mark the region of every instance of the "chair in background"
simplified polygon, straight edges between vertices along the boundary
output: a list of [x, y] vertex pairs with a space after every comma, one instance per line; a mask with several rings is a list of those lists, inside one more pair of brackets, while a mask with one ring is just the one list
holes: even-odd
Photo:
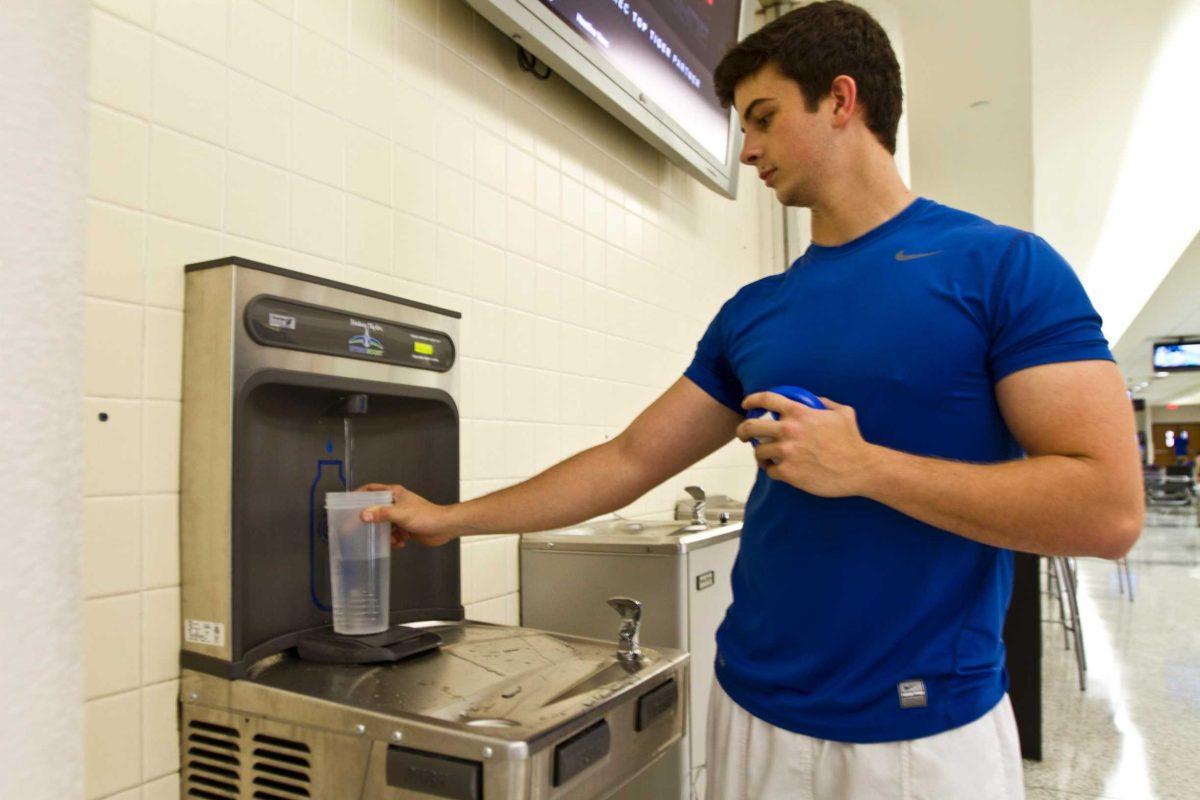
[[1164, 466], [1158, 465], [1146, 465], [1143, 469], [1144, 488], [1147, 506], [1153, 509], [1191, 508], [1196, 506], [1200, 497], [1197, 490], [1193, 466], [1186, 464]]

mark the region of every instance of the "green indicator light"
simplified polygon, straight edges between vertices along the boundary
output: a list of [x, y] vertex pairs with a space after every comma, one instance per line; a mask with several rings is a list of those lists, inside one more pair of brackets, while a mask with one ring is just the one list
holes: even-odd
[[414, 342], [414, 352], [417, 354], [431, 356], [434, 354], [434, 348], [431, 344], [419, 342]]

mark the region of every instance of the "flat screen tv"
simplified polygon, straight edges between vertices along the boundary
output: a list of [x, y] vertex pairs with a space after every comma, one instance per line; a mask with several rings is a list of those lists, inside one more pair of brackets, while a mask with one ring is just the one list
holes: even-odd
[[1155, 370], [1167, 372], [1176, 371], [1189, 371], [1200, 370], [1200, 339], [1188, 339], [1154, 343], [1152, 362]]
[[731, 198], [736, 196], [740, 128], [733, 110], [722, 109], [713, 91], [713, 71], [728, 48], [749, 32], [754, 7], [753, 0], [466, 0], [479, 13], [671, 159], [711, 188]]

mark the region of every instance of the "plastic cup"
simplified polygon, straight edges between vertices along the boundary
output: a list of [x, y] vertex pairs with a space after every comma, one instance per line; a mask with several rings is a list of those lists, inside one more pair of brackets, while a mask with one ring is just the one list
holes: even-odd
[[326, 494], [325, 505], [327, 515], [334, 633], [346, 635], [368, 635], [384, 632], [389, 625], [390, 585], [390, 523], [363, 523], [359, 517], [366, 507], [393, 504], [392, 493], [387, 491], [368, 492], [330, 492]]

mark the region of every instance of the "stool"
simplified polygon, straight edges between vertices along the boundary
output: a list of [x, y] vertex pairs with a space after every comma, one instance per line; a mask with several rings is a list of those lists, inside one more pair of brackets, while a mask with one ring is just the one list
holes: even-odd
[[1060, 617], [1057, 621], [1063, 625], [1064, 649], [1070, 650], [1072, 639], [1074, 640], [1080, 690], [1086, 690], [1086, 677], [1087, 665], [1077, 599], [1077, 576], [1074, 560], [1066, 557], [1058, 556], [1047, 556], [1048, 574], [1048, 592], [1052, 598], [1057, 600]]
[[1128, 598], [1130, 602], [1134, 602], [1134, 591], [1131, 573], [1127, 558], [1123, 557], [1115, 560], [1118, 573], [1118, 584], [1120, 593], [1125, 595], [1125, 587], [1128, 586]]

